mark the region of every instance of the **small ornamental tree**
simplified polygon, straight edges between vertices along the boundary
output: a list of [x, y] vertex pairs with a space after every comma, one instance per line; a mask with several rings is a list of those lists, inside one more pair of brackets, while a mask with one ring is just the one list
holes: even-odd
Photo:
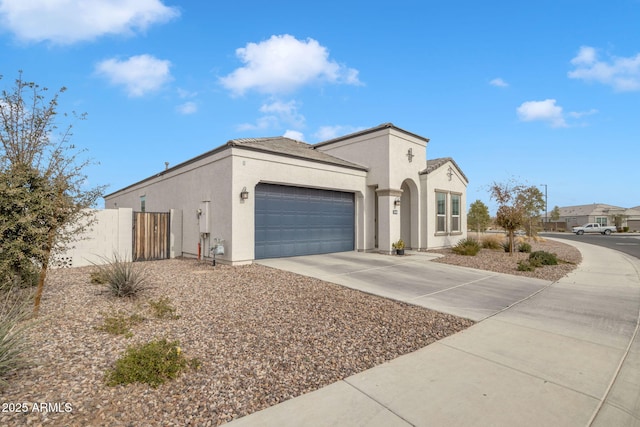
[[494, 182], [490, 188], [491, 198], [497, 202], [498, 206], [496, 217], [496, 224], [505, 229], [508, 235], [509, 243], [509, 253], [512, 255], [514, 251], [514, 241], [515, 231], [522, 227], [525, 221], [525, 210], [518, 198], [522, 185], [513, 182], [503, 183], [498, 183]]
[[540, 212], [544, 210], [545, 206], [545, 202], [544, 195], [539, 188], [532, 186], [527, 186], [522, 185], [517, 186], [516, 203], [523, 210], [524, 220], [524, 224], [526, 227], [527, 236], [536, 236], [538, 229], [537, 223], [538, 224], [540, 220]]
[[70, 143], [72, 125], [59, 123], [68, 118], [68, 114], [58, 115], [58, 96], [64, 92], [64, 87], [50, 98], [46, 97], [47, 88], [23, 80], [21, 71], [11, 91], [3, 90], [0, 97], [0, 213], [1, 217], [0, 236], [0, 267], [5, 279], [23, 282], [28, 272], [35, 269], [37, 286], [33, 313], [37, 315], [48, 268], [58, 250], [65, 250], [91, 223], [91, 211], [87, 209], [94, 206], [105, 187], [85, 188], [86, 176], [83, 171], [90, 161], [79, 159], [80, 152]]
[[470, 229], [477, 232], [482, 232], [486, 231], [491, 222], [491, 219], [488, 208], [481, 200], [477, 200], [471, 204], [468, 212], [467, 221]]

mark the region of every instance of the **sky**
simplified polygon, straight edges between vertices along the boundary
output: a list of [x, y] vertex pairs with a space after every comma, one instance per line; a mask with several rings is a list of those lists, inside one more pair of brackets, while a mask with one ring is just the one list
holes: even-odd
[[22, 78], [53, 90], [65, 87], [57, 111], [87, 113], [87, 120], [73, 122], [73, 143], [95, 161], [86, 169], [88, 186], [108, 185], [107, 194], [164, 170], [166, 161], [172, 166], [238, 138], [280, 136], [315, 143], [388, 122], [429, 139], [427, 158], [452, 157], [468, 178], [467, 205], [480, 199], [495, 213], [489, 185], [513, 180], [546, 191], [549, 208], [602, 202], [626, 208], [640, 206], [640, 0], [456, 1], [302, 1], [36, 0], [0, 0], [0, 89], [10, 89], [22, 69]]

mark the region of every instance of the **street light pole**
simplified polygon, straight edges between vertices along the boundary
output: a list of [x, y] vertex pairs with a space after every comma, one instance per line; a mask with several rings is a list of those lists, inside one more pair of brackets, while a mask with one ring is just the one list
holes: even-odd
[[548, 228], [548, 207], [547, 188], [547, 184], [540, 184], [540, 186], [544, 186], [545, 188], [545, 230], [547, 226]]

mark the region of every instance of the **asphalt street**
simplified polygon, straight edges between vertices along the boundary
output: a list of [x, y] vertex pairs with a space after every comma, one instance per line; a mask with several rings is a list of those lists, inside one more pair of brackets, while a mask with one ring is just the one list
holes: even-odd
[[608, 236], [599, 234], [586, 234], [578, 236], [572, 233], [540, 233], [540, 236], [545, 237], [550, 237], [591, 244], [617, 250], [632, 256], [636, 258], [640, 259], [640, 234], [615, 233]]

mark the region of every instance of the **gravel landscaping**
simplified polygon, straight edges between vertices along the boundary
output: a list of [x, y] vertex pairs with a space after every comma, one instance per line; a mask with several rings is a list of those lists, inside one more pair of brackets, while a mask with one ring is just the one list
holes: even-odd
[[[1, 414], [0, 425], [56, 425], [75, 426], [98, 425], [144, 425], [183, 426], [218, 425], [316, 389], [423, 347], [471, 325], [471, 321], [370, 295], [310, 278], [257, 265], [234, 267], [207, 264], [192, 260], [170, 260], [144, 263], [151, 287], [135, 299], [117, 299], [105, 293], [103, 286], [90, 284], [90, 268], [56, 269], [49, 274], [38, 323], [29, 333], [33, 345], [32, 365], [15, 373], [1, 393], [5, 411]], [[155, 388], [142, 384], [108, 387], [103, 377], [129, 345], [157, 339], [179, 340], [184, 356], [200, 360], [199, 369], [189, 368], [177, 378]], [[118, 312], [143, 316], [145, 320], [131, 327], [132, 336], [114, 335], [98, 330], [106, 317]], [[158, 319], [153, 316], [148, 303], [167, 296], [176, 309], [177, 319]], [[40, 403], [51, 404], [50, 412], [37, 412]]]
[[[454, 254], [451, 249], [446, 249], [430, 251], [444, 256], [434, 261], [455, 265], [509, 274], [536, 278], [551, 281], [556, 281], [565, 276], [575, 269], [582, 260], [580, 252], [573, 246], [552, 240], [538, 239], [525, 239], [531, 246], [533, 251], [545, 251], [556, 254], [559, 264], [552, 266], [545, 266], [537, 268], [533, 271], [517, 271], [518, 262], [529, 257], [529, 253], [518, 253], [510, 254], [501, 249], [497, 250], [483, 249], [475, 256], [469, 256]], [[469, 238], [475, 238], [474, 233], [469, 233]]]

